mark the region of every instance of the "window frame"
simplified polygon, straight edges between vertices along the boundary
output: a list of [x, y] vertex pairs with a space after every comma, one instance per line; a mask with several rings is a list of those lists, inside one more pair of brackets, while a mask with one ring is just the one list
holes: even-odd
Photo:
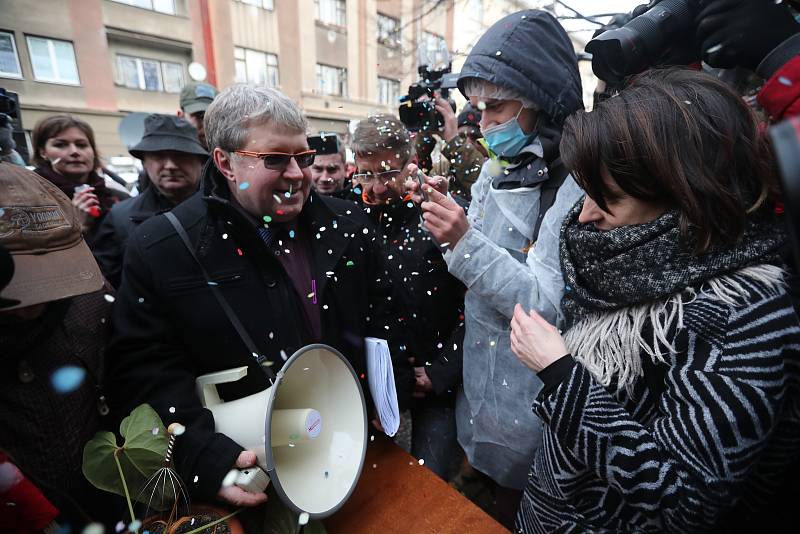
[[[348, 73], [346, 67], [342, 67], [320, 63], [316, 63], [317, 90], [320, 95], [344, 98], [348, 98]], [[325, 69], [331, 69], [336, 71], [338, 80], [337, 83], [340, 93], [328, 93], [323, 90], [324, 73]]]
[[269, 11], [275, 11], [274, 0], [233, 0], [239, 3], [256, 7]]
[[[430, 57], [430, 55], [434, 52], [438, 54], [440, 43], [443, 43], [449, 54], [451, 53], [449, 45], [444, 37], [437, 33], [426, 30], [423, 30], [421, 34], [421, 38], [417, 45], [419, 50], [419, 43], [424, 43], [426, 52], [429, 55], [428, 60], [432, 63], [434, 58]], [[434, 50], [430, 49], [428, 45], [433, 39], [437, 42]], [[452, 54], [450, 57], [452, 63]]]
[[[400, 92], [400, 80], [392, 78], [382, 76], [378, 76], [378, 102], [382, 105], [386, 106], [399, 105]], [[386, 84], [387, 82], [393, 86], [395, 94], [394, 100], [388, 99], [385, 102], [382, 98], [382, 85]]]
[[[235, 81], [238, 83], [244, 83], [258, 85], [258, 81], [252, 81], [250, 77], [250, 73], [248, 69], [248, 52], [255, 54], [261, 54], [264, 58], [264, 63], [266, 71], [266, 78], [264, 84], [267, 87], [279, 87], [280, 81], [280, 64], [278, 55], [274, 53], [238, 46], [234, 46], [234, 53]], [[244, 70], [245, 78], [243, 81], [238, 75], [238, 70], [241, 63], [244, 63]], [[271, 82], [274, 74], [274, 84]], [[241, 57], [236, 56], [241, 52]]]
[[[184, 75], [186, 67], [183, 64], [171, 61], [159, 61], [161, 68], [161, 72], [163, 92], [169, 94], [180, 94], [182, 89], [186, 84], [186, 80]], [[167, 90], [166, 75], [166, 68], [168, 65], [177, 66], [180, 79], [177, 90], [173, 91]]]
[[16, 44], [16, 37], [14, 31], [0, 30], [0, 34], [4, 34], [9, 36], [10, 38], [12, 50], [16, 63], [18, 74], [7, 72], [0, 70], [0, 78], [19, 79], [24, 79], [19, 54], [19, 50]]
[[[314, 0], [315, 12], [315, 21], [322, 24], [341, 28], [345, 28], [347, 23], [347, 4], [346, 0]], [[334, 21], [324, 19], [321, 17], [322, 13], [322, 2], [328, 2], [333, 5]]]
[[144, 0], [148, 2], [150, 7], [143, 6], [134, 4], [132, 0], [110, 0], [113, 2], [144, 10], [153, 11], [153, 12], [171, 16], [178, 16], [178, 12], [177, 7], [176, 0], [168, 0], [172, 7], [172, 12], [160, 10], [155, 8], [154, 0]]
[[[186, 67], [184, 64], [178, 62], [131, 55], [123, 53], [116, 52], [117, 74], [116, 85], [123, 88], [151, 93], [179, 94], [186, 83], [185, 71]], [[176, 91], [168, 90], [165, 83], [165, 65], [177, 65], [180, 69], [180, 86]], [[136, 76], [139, 83], [138, 86], [134, 87], [127, 85], [126, 80], [121, 64], [122, 59], [135, 61], [136, 67]], [[156, 63], [158, 66], [157, 70], [158, 78], [158, 89], [152, 89], [147, 88], [144, 71], [144, 62]]]
[[[393, 48], [400, 48], [402, 41], [400, 19], [378, 12], [377, 15], [377, 41], [382, 45]], [[384, 28], [382, 24], [382, 20], [389, 20], [393, 22], [394, 29], [385, 36], [381, 35]]]
[[[68, 40], [42, 36], [33, 34], [25, 34], [26, 42], [34, 80], [38, 82], [72, 86], [81, 86], [81, 79], [77, 61], [74, 44], [72, 41]], [[52, 79], [41, 77], [37, 75], [32, 53], [31, 50], [31, 39], [45, 40], [47, 44], [49, 60], [51, 61], [51, 67], [56, 77]], [[65, 80], [61, 78], [55, 54], [55, 49], [54, 42], [68, 43], [72, 54], [72, 59], [75, 69], [77, 81]]]

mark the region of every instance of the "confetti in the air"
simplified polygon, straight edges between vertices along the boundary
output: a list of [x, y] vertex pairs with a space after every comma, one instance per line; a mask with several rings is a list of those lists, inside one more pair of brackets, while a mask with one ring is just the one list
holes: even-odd
[[244, 190], [248, 189], [250, 185], [249, 182], [243, 182], [239, 184], [239, 188], [240, 190]]
[[62, 367], [55, 371], [51, 377], [51, 382], [54, 389], [61, 394], [67, 394], [72, 392], [80, 387], [84, 380], [86, 375], [86, 370], [81, 367], [68, 365]]

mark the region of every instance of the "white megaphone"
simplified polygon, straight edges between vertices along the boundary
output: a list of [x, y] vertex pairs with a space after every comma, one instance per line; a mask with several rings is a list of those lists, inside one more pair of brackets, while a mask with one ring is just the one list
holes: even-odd
[[352, 494], [363, 467], [367, 440], [367, 420], [364, 396], [357, 376], [349, 362], [336, 350], [326, 345], [314, 344], [300, 349], [288, 359], [276, 376], [274, 384], [262, 392], [229, 402], [221, 402], [215, 384], [233, 382], [247, 375], [247, 366], [199, 376], [196, 381], [199, 397], [213, 414], [217, 431], [226, 435], [246, 449], [256, 452], [259, 467], [243, 471], [236, 483], [246, 489], [262, 491], [270, 481], [283, 501], [296, 513], [308, 513], [311, 518], [324, 518], [338, 510]]

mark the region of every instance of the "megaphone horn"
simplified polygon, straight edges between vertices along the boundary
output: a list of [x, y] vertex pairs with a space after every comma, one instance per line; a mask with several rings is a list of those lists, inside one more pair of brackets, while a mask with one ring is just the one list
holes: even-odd
[[307, 512], [311, 518], [324, 518], [338, 510], [353, 492], [361, 472], [366, 452], [367, 421], [364, 397], [357, 375], [347, 360], [336, 350], [326, 345], [317, 344], [304, 347], [290, 357], [277, 374], [273, 385], [258, 393], [225, 403], [220, 398], [215, 385], [237, 381], [247, 375], [248, 367], [241, 367], [199, 376], [195, 382], [202, 402], [213, 414], [217, 431], [226, 435], [245, 448], [256, 452], [259, 468], [244, 469], [235, 481], [236, 485], [253, 492], [263, 491], [270, 481], [281, 499], [296, 513]]

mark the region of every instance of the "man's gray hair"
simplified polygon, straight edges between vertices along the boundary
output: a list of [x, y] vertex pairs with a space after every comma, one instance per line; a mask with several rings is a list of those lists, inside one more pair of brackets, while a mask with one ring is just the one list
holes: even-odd
[[305, 133], [308, 127], [306, 119], [297, 104], [281, 92], [273, 88], [252, 86], [244, 84], [237, 84], [227, 88], [214, 98], [204, 115], [204, 125], [206, 138], [210, 152], [217, 147], [230, 152], [244, 148], [249, 128], [255, 125], [275, 124], [300, 133]]

